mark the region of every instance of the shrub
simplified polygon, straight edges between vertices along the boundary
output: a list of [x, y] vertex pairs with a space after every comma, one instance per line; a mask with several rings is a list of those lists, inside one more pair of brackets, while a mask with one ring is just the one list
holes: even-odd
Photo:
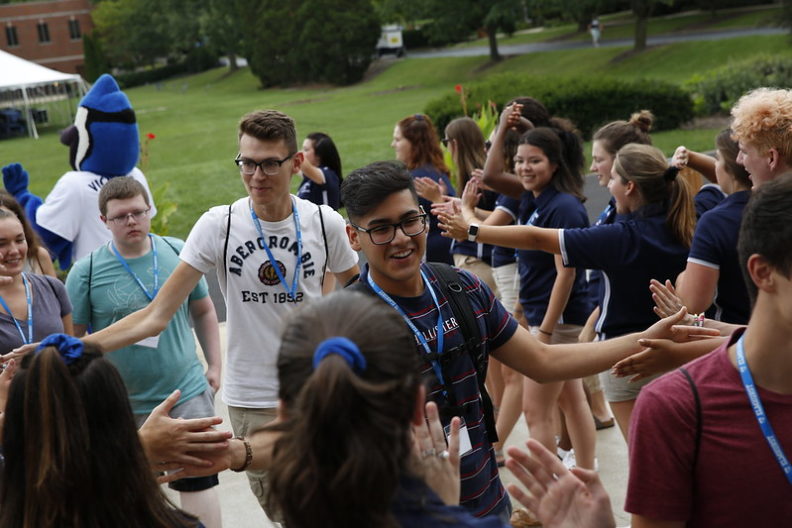
[[[499, 107], [512, 98], [519, 96], [531, 96], [542, 102], [554, 116], [571, 119], [585, 137], [589, 137], [593, 131], [606, 122], [618, 119], [627, 119], [631, 113], [643, 109], [650, 109], [656, 114], [655, 130], [675, 129], [693, 117], [692, 101], [687, 92], [675, 85], [657, 80], [626, 81], [608, 77], [578, 77], [538, 78], [512, 73], [491, 76], [484, 81], [465, 86], [468, 107], [472, 109], [483, 107], [490, 100], [498, 103]], [[428, 103], [425, 111], [441, 131], [454, 118], [464, 114], [458, 95], [451, 93]]]
[[787, 88], [792, 86], [792, 58], [778, 55], [762, 55], [745, 60], [728, 64], [701, 74], [696, 75], [687, 82], [686, 86], [692, 93], [696, 115], [710, 115], [718, 113], [727, 113], [741, 95], [753, 89], [760, 87], [774, 87]]

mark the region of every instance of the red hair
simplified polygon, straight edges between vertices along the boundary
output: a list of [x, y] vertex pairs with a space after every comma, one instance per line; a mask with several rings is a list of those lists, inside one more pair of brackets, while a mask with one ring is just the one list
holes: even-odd
[[412, 159], [408, 161], [407, 166], [411, 170], [424, 165], [433, 165], [439, 172], [448, 173], [448, 170], [444, 162], [442, 150], [440, 149], [439, 140], [433, 124], [429, 117], [423, 114], [415, 114], [404, 118], [397, 123], [402, 136], [410, 142]]

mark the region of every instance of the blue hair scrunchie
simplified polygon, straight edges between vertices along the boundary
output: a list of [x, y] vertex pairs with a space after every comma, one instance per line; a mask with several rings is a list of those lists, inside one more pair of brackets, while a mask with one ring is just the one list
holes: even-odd
[[83, 342], [79, 339], [69, 335], [60, 333], [56, 333], [48, 336], [42, 340], [36, 349], [36, 354], [44, 348], [51, 346], [55, 347], [59, 352], [65, 364], [69, 365], [81, 357], [84, 351]]
[[345, 337], [331, 337], [321, 342], [316, 349], [313, 358], [313, 368], [316, 369], [321, 361], [329, 355], [334, 354], [340, 355], [356, 373], [360, 374], [366, 370], [367, 364], [365, 359], [357, 345], [352, 341]]

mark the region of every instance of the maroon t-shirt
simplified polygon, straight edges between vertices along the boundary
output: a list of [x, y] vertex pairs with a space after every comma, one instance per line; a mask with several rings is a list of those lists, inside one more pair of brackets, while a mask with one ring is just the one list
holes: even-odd
[[[792, 489], [761, 431], [750, 405], [737, 369], [729, 360], [727, 349], [743, 331], [737, 331], [728, 342], [711, 353], [690, 363], [686, 367], [697, 387], [702, 406], [702, 434], [698, 458], [694, 468], [696, 408], [691, 386], [680, 371], [671, 372], [644, 387], [637, 401], [630, 428], [630, 471], [625, 510], [649, 518], [670, 521], [687, 521], [687, 527], [761, 527], [792, 526]], [[769, 420], [788, 458], [792, 455], [792, 395], [784, 395], [757, 388]]]

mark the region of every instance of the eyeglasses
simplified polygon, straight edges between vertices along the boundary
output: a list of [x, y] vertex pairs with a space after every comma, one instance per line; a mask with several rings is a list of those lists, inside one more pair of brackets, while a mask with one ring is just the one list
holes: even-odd
[[419, 235], [426, 231], [426, 227], [427, 213], [421, 214], [407, 218], [397, 223], [379, 225], [372, 228], [364, 228], [350, 222], [351, 226], [360, 231], [366, 232], [374, 245], [383, 245], [391, 243], [395, 237], [397, 226], [407, 237], [414, 237]]
[[446, 137], [445, 137], [441, 139], [441, 141], [442, 145], [447, 148], [449, 143], [452, 141], [452, 140]]
[[136, 221], [140, 221], [147, 216], [150, 211], [150, 208], [146, 208], [148, 209], [135, 211], [125, 214], [121, 215], [111, 218], [107, 218], [107, 221], [113, 223], [117, 225], [125, 225], [128, 221], [130, 217]]
[[284, 163], [293, 157], [297, 153], [293, 153], [288, 156], [280, 160], [272, 158], [263, 160], [258, 162], [245, 158], [238, 157], [234, 159], [234, 162], [238, 167], [241, 173], [247, 175], [251, 175], [255, 174], [256, 168], [260, 168], [263, 174], [271, 176], [277, 175], [283, 163]]

